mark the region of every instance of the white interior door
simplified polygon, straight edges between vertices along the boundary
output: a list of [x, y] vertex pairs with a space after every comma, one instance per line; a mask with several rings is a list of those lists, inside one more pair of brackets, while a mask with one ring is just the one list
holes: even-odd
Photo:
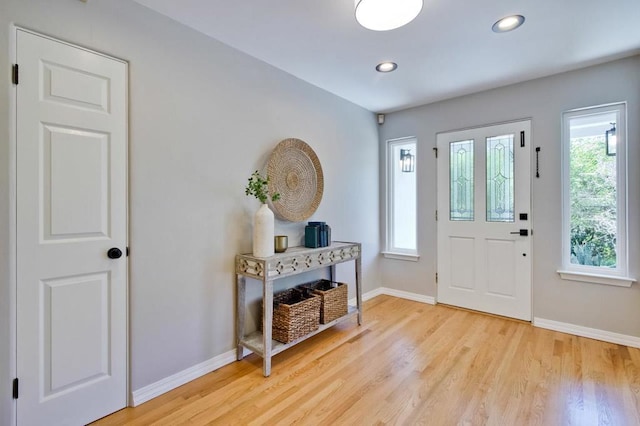
[[530, 120], [474, 129], [438, 134], [437, 138], [438, 156], [438, 295], [438, 302], [525, 320], [531, 320], [531, 231], [530, 186]]
[[16, 29], [16, 55], [19, 68], [19, 83], [17, 87], [17, 191], [17, 371], [19, 380], [18, 425], [81, 425], [127, 406], [127, 257], [111, 258], [106, 254], [113, 247], [125, 253], [127, 242], [127, 65], [123, 62], [23, 30]]

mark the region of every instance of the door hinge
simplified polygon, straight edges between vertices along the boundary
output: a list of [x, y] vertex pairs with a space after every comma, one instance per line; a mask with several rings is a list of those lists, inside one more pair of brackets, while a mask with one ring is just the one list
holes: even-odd
[[520, 147], [525, 147], [525, 131], [521, 131], [520, 134]]
[[19, 81], [19, 68], [18, 64], [13, 64], [12, 69], [12, 82], [14, 85], [18, 85]]
[[130, 251], [130, 250], [128, 246], [126, 248], [126, 255], [128, 258]]
[[13, 394], [13, 399], [18, 399], [19, 393], [19, 379], [17, 378], [16, 377], [13, 381], [13, 389], [12, 396]]
[[436, 210], [435, 213], [435, 220], [438, 221], [438, 210]]
[[436, 147], [434, 147], [433, 150], [436, 158], [438, 158], [438, 148]]
[[435, 278], [435, 282], [438, 283], [438, 274], [436, 271]]

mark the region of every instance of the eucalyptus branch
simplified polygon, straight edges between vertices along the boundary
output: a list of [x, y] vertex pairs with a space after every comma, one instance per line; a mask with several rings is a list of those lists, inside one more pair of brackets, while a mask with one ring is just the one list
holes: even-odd
[[[245, 189], [245, 193], [247, 196], [252, 195], [256, 197], [262, 204], [266, 203], [269, 196], [269, 188], [268, 190], [269, 177], [263, 178], [257, 170], [251, 175], [248, 181], [247, 187]], [[276, 201], [280, 198], [280, 194], [276, 192], [276, 193], [271, 194], [271, 201]]]

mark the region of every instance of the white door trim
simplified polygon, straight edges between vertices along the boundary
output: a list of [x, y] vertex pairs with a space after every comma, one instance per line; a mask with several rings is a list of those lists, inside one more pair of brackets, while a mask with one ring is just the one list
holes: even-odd
[[[10, 354], [9, 360], [11, 372], [14, 378], [18, 377], [17, 366], [17, 200], [16, 196], [17, 188], [17, 85], [10, 83], [9, 94], [9, 120], [8, 124], [9, 140], [8, 158], [9, 162], [9, 291], [10, 298], [9, 309], [9, 316], [10, 338], [9, 342]], [[76, 44], [60, 39], [14, 24], [9, 24], [9, 59], [12, 65], [17, 62], [17, 35], [19, 30], [25, 32], [117, 61], [126, 65], [125, 85], [127, 89], [125, 95], [125, 116], [127, 117], [125, 125], [126, 149], [126, 165], [125, 177], [127, 191], [126, 195], [127, 213], [125, 221], [126, 227], [126, 246], [129, 247], [129, 193], [129, 99], [129, 77], [128, 73], [129, 67], [128, 61]], [[126, 383], [127, 401], [130, 407], [132, 401], [130, 365], [130, 342], [129, 303], [127, 302], [126, 323]], [[10, 416], [10, 422], [17, 425], [17, 400], [13, 400]], [[129, 301], [129, 269], [126, 273], [126, 296]]]
[[[10, 209], [9, 218], [10, 225], [9, 242], [10, 246], [9, 250], [10, 308], [9, 317], [10, 333], [10, 368], [13, 378], [17, 378], [17, 201], [16, 197], [17, 181], [17, 86], [10, 83], [9, 96], [10, 94], [9, 107], [9, 204]], [[20, 28], [12, 24], [9, 29], [9, 43], [10, 47], [9, 58], [12, 64], [16, 64], [17, 52], [17, 30]], [[11, 424], [17, 425], [17, 400], [13, 399], [11, 413]]]

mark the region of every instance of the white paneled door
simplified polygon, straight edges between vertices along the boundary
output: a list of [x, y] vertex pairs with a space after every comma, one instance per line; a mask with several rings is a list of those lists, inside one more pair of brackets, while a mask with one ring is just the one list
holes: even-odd
[[437, 134], [438, 160], [438, 221], [437, 298], [438, 302], [529, 321], [531, 320], [531, 272], [530, 141], [531, 121], [517, 122], [474, 129]]
[[17, 401], [18, 425], [81, 425], [125, 407], [127, 398], [127, 65], [123, 62], [17, 28], [16, 33], [16, 56], [19, 67], [19, 82], [17, 86], [17, 163], [16, 167], [17, 235], [17, 372], [19, 380], [19, 397]]

